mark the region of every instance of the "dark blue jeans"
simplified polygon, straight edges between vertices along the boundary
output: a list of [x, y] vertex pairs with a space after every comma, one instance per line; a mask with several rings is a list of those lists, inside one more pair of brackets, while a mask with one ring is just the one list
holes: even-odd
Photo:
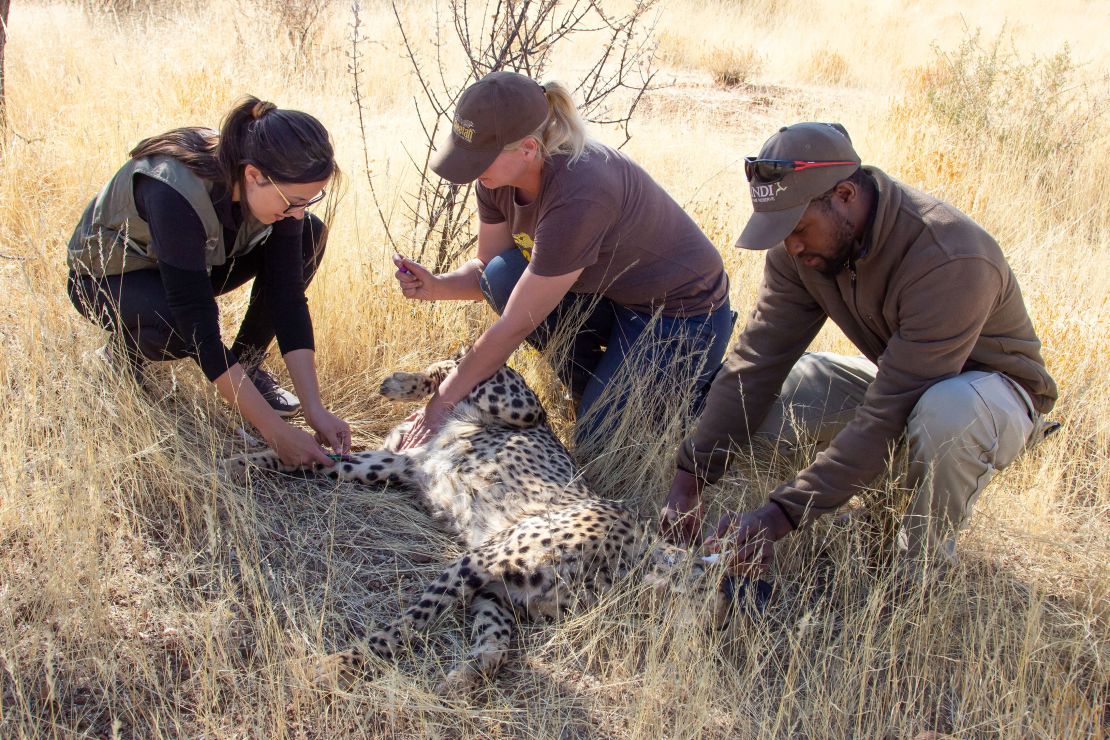
[[[575, 331], [568, 341], [568, 349], [553, 359], [557, 375], [570, 392], [576, 404], [576, 445], [589, 437], [604, 433], [612, 421], [621, 415], [628, 400], [627, 394], [604, 393], [620, 370], [635, 372], [638, 387], [650, 387], [662, 396], [694, 384], [692, 415], [697, 415], [727, 348], [735, 317], [727, 302], [711, 313], [688, 317], [655, 316], [639, 313], [597, 295], [569, 293], [527, 339], [530, 344], [543, 352], [560, 331]], [[501, 315], [512, 291], [529, 263], [515, 247], [495, 257], [485, 268], [480, 283], [487, 302]]]

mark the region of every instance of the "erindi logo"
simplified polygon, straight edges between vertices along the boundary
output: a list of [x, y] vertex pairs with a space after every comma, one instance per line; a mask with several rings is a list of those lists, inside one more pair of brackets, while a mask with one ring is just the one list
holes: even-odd
[[454, 133], [468, 142], [471, 143], [475, 134], [474, 125], [472, 121], [456, 117], [453, 122], [453, 129]]
[[763, 184], [750, 184], [751, 196], [753, 203], [764, 203], [774, 201], [779, 193], [787, 190], [788, 188], [780, 182], [775, 183]]

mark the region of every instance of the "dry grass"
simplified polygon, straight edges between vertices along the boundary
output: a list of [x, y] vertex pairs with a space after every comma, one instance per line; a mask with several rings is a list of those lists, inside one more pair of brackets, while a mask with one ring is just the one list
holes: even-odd
[[821, 49], [811, 54], [809, 66], [804, 78], [811, 83], [825, 85], [840, 85], [845, 83], [849, 76], [849, 65], [847, 59], [838, 52], [827, 49]]
[[[646, 609], [627, 592], [563, 625], [527, 628], [503, 678], [470, 697], [444, 701], [431, 688], [467, 642], [456, 618], [397, 669], [329, 696], [312, 689], [305, 676], [313, 660], [350, 640], [357, 629], [390, 618], [456, 548], [403, 493], [285, 478], [257, 478], [243, 489], [217, 479], [212, 459], [236, 450], [235, 419], [188, 362], [158, 369], [149, 395], [109, 379], [81, 359], [102, 337], [73, 311], [64, 295], [64, 244], [83, 205], [139, 138], [171, 126], [215, 122], [246, 91], [315, 113], [332, 131], [350, 180], [322, 272], [310, 292], [326, 400], [356, 428], [359, 443], [371, 446], [407, 410], [377, 401], [372, 392], [385, 372], [422, 363], [475, 336], [490, 319], [482, 306], [404, 304], [392, 288], [384, 235], [370, 204], [344, 52], [345, 9], [333, 6], [310, 53], [292, 55], [284, 31], [252, 4], [213, 0], [209, 3], [158, 3], [137, 15], [122, 4], [15, 4], [10, 20], [8, 79], [14, 138], [0, 154], [0, 378], [9, 406], [0, 446], [0, 737], [101, 736], [309, 737], [342, 735], [439, 736], [819, 736], [1101, 736], [1106, 732], [1110, 502], [1110, 175], [1106, 120], [1107, 22], [1079, 0], [1065, 0], [1048, 11], [1023, 0], [999, 17], [995, 3], [860, 3], [850, 6], [793, 2], [669, 3], [661, 21], [669, 86], [649, 97], [629, 149], [682, 201], [724, 252], [741, 314], [752, 302], [760, 260], [728, 248], [749, 211], [739, 164], [775, 127], [801, 118], [839, 119], [847, 125], [865, 160], [955, 202], [998, 236], [1017, 272], [1063, 396], [1054, 415], [1065, 429], [992, 483], [962, 544], [963, 562], [950, 583], [927, 597], [889, 604], [883, 580], [865, 570], [870, 544], [858, 530], [825, 523], [782, 547], [775, 572], [784, 594], [767, 619], [708, 635], [680, 601]], [[404, 148], [419, 143], [408, 78], [387, 7], [368, 8], [369, 151], [376, 184], [399, 224], [411, 178]], [[669, 482], [670, 453], [682, 430], [647, 436], [633, 424], [619, 431], [590, 472], [599, 489], [653, 516]], [[712, 494], [713, 509], [750, 505], [801, 463], [758, 456], [746, 460]], [[765, 61], [757, 87], [714, 89], [702, 64], [704, 48], [743, 48]], [[993, 62], [971, 49], [957, 60], [967, 25], [984, 27], [979, 49], [989, 49], [1006, 22], [1010, 40]], [[539, 358], [520, 352], [516, 361], [558, 413], [557, 395]], [[1070, 42], [1069, 83], [1061, 90], [1032, 58], [1050, 59]], [[850, 352], [844, 337], [827, 329], [820, 348]], [[424, 4], [400, 8], [413, 22], [433, 22]], [[224, 304], [229, 330], [245, 298], [238, 294]], [[818, 70], [814, 60], [836, 56], [835, 69]], [[561, 60], [569, 75], [580, 55]]]
[[704, 63], [715, 83], [724, 87], [733, 87], [750, 83], [762, 68], [762, 63], [757, 54], [751, 50], [715, 49], [706, 55]]

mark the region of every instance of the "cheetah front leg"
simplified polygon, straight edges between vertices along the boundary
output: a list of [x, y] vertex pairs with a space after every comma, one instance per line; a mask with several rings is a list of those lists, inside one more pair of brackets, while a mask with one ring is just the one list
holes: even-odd
[[457, 365], [457, 360], [452, 359], [434, 363], [423, 370], [415, 373], [398, 371], [391, 374], [384, 379], [379, 389], [379, 393], [386, 398], [397, 401], [421, 400], [430, 396], [444, 379]]
[[538, 398], [519, 373], [507, 366], [502, 366], [489, 378], [478, 384], [466, 398], [483, 412], [496, 418], [510, 426], [518, 428], [529, 428], [546, 422], [546, 415]]
[[359, 452], [344, 456], [331, 467], [314, 464], [310, 466], [295, 466], [284, 464], [274, 449], [230, 457], [221, 462], [226, 473], [232, 477], [242, 477], [249, 467], [281, 472], [313, 471], [335, 480], [354, 481], [371, 485], [392, 482], [408, 485], [415, 483], [413, 462], [408, 456], [387, 450]]
[[516, 620], [512, 607], [504, 596], [489, 588], [483, 588], [474, 596], [469, 610], [473, 621], [471, 636], [473, 646], [467, 658], [450, 672], [436, 690], [442, 694], [454, 693], [465, 690], [481, 682], [490, 680], [500, 671], [505, 661]]

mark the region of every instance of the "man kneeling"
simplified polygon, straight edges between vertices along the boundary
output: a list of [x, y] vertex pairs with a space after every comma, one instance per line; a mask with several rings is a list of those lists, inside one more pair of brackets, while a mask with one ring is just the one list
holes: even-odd
[[[769, 563], [770, 543], [838, 508], [886, 469], [891, 451], [905, 441], [913, 497], [901, 523], [896, 546], [916, 574], [925, 562], [951, 563], [955, 556], [955, 533], [965, 526], [976, 498], [992, 477], [1041, 437], [1042, 419], [1058, 397], [1015, 278], [995, 240], [962, 212], [861, 163], [844, 128], [837, 124], [801, 123], [779, 130], [745, 166], [755, 212], [737, 243], [742, 248], [768, 250], [755, 310], [713, 383], [702, 418], [677, 453], [677, 470], [661, 521], [664, 535], [687, 544], [696, 539], [702, 519], [701, 488], [724, 475], [730, 448], [762, 437], [781, 444], [828, 443], [811, 465], [769, 494], [767, 503], [752, 511], [724, 515], [706, 548], [727, 552], [734, 568]], [[804, 352], [829, 317], [867, 358]]]

